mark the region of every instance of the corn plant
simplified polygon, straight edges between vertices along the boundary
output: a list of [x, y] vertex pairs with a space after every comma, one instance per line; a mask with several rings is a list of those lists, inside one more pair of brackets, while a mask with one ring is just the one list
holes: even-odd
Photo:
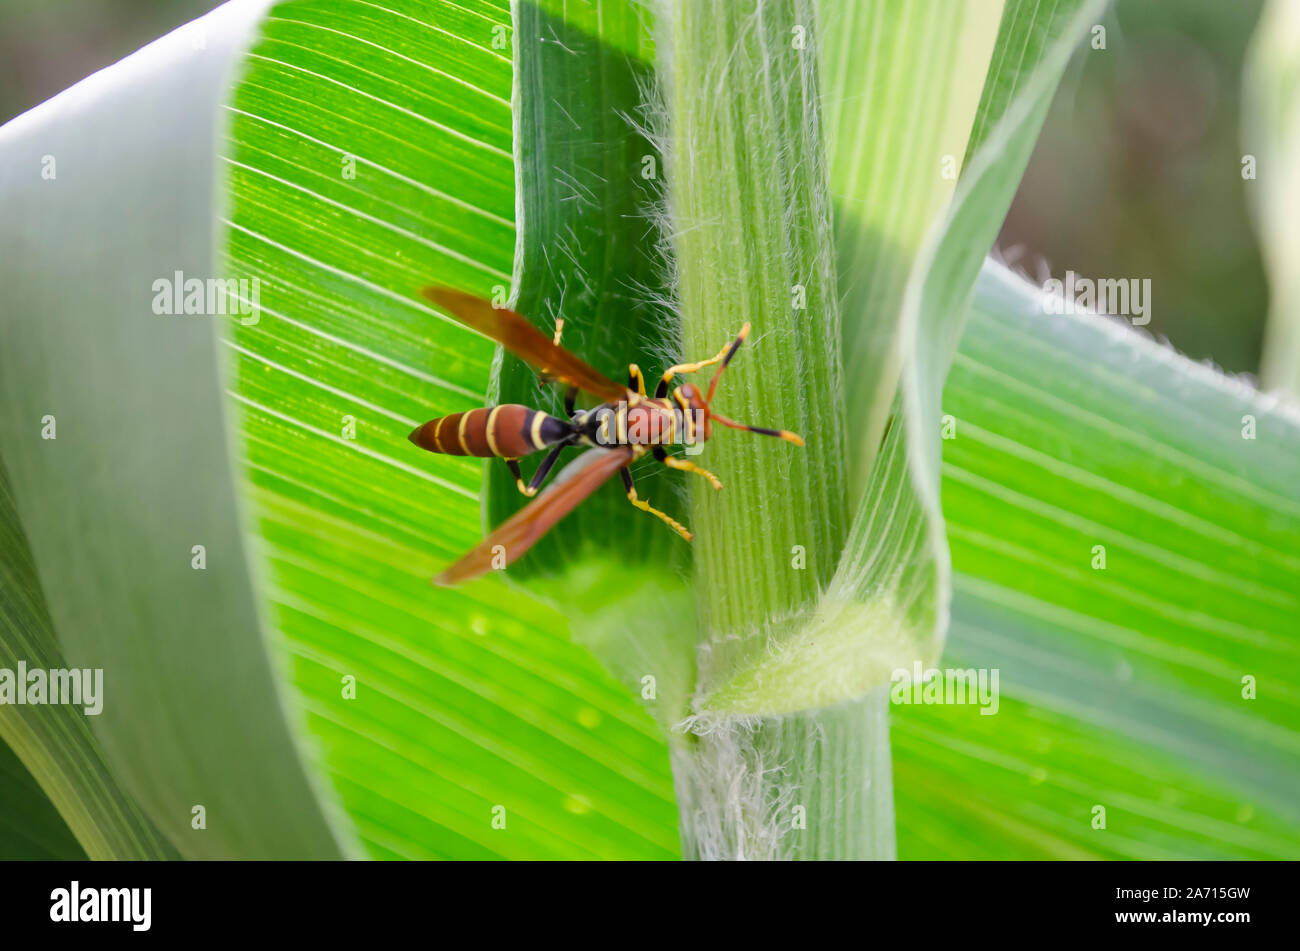
[[[0, 666], [102, 668], [104, 708], [0, 705], [5, 813], [24, 817], [13, 854], [110, 858], [1043, 858], [1296, 857], [1300, 852], [1296, 625], [1300, 599], [1300, 416], [1292, 402], [1188, 360], [1121, 321], [1091, 312], [1049, 313], [1043, 289], [988, 256], [1070, 59], [1105, 54], [1107, 7], [1101, 0], [388, 0], [231, 2], [0, 129], [2, 320]], [[689, 546], [606, 485], [507, 570], [461, 588], [433, 589], [427, 580], [526, 502], [501, 461], [422, 454], [406, 437], [422, 421], [482, 405], [520, 402], [560, 414], [562, 393], [539, 385], [534, 370], [422, 300], [424, 285], [456, 287], [518, 310], [613, 379], [712, 355], [748, 321], [754, 329], [720, 384], [716, 406], [731, 418], [800, 432], [806, 446], [718, 431], [699, 457], [725, 488], [644, 459], [633, 466], [639, 494], [694, 531]], [[1261, 35], [1247, 83], [1257, 109], [1242, 148], [1271, 158], [1251, 182], [1279, 288], [1295, 283], [1294, 223], [1272, 212], [1295, 162], [1294, 51]], [[1268, 380], [1295, 383], [1294, 294], [1276, 294]], [[929, 702], [956, 674], [992, 689], [973, 703]]]

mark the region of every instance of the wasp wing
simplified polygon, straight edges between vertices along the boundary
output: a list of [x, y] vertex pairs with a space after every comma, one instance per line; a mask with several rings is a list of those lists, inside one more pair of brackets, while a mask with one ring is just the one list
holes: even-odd
[[424, 287], [422, 295], [467, 326], [495, 340], [546, 375], [578, 387], [605, 401], [618, 401], [626, 398], [628, 390], [605, 376], [569, 351], [557, 345], [521, 315], [509, 309], [495, 308], [490, 302], [476, 296], [442, 287]]
[[615, 473], [630, 463], [635, 455], [631, 446], [613, 449], [591, 449], [568, 464], [556, 477], [552, 485], [495, 530], [476, 547], [432, 580], [435, 585], [450, 586], [479, 577], [494, 567], [493, 560], [503, 554], [505, 559], [499, 568], [520, 558], [548, 531]]

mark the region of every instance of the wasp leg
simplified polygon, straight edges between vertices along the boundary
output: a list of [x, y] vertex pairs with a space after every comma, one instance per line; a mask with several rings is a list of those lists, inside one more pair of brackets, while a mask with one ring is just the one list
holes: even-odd
[[564, 407], [566, 415], [571, 419], [575, 411], [576, 400], [578, 393], [578, 388], [572, 386], [566, 389], [564, 400]]
[[[544, 369], [537, 372], [538, 384], [539, 389], [545, 388], [549, 383], [554, 382], [556, 378], [552, 376]], [[561, 317], [556, 319], [556, 326], [553, 339], [553, 344], [559, 347], [564, 327], [564, 318]]]
[[531, 497], [536, 494], [559, 458], [566, 444], [562, 444], [554, 447], [542, 460], [525, 490], [525, 494]]
[[723, 486], [719, 479], [710, 471], [696, 465], [688, 460], [669, 455], [662, 446], [655, 446], [653, 452], [654, 457], [660, 462], [671, 468], [694, 473], [706, 478], [716, 490], [721, 490]]
[[516, 486], [521, 493], [530, 498], [536, 495], [541, 485], [558, 459], [564, 445], [554, 447], [541, 462], [529, 483], [524, 483], [517, 459], [507, 458], [505, 461], [516, 481]]
[[637, 364], [634, 363], [629, 365], [629, 377], [628, 388], [636, 392], [643, 397], [647, 395], [644, 376], [641, 370]]
[[730, 341], [717, 355], [709, 359], [693, 363], [679, 364], [669, 368], [663, 373], [655, 392], [655, 398], [662, 398], [667, 394], [670, 383], [675, 375], [695, 372], [706, 367], [718, 364], [728, 357], [730, 353], [734, 348], [734, 344]]
[[522, 477], [522, 473], [518, 464], [518, 460], [514, 458], [506, 458], [504, 461], [515, 479], [516, 485], [519, 491], [526, 496], [530, 496], [534, 493], [530, 492]]
[[666, 523], [686, 541], [691, 541], [693, 536], [689, 530], [665, 513], [653, 507], [645, 500], [640, 499], [637, 494], [632, 476], [627, 468], [623, 468], [620, 473], [627, 492], [627, 497], [633, 506], [656, 516]]

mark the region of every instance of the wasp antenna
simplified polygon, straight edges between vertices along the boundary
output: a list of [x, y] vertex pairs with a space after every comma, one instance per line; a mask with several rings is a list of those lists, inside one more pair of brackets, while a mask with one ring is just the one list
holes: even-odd
[[801, 447], [805, 445], [804, 440], [797, 434], [790, 431], [751, 426], [731, 420], [714, 412], [709, 412], [712, 420], [730, 428], [780, 438]]
[[727, 351], [718, 369], [715, 373], [710, 383], [705, 400], [707, 402], [712, 400], [721, 376], [741, 345], [750, 333], [751, 325], [747, 320]]

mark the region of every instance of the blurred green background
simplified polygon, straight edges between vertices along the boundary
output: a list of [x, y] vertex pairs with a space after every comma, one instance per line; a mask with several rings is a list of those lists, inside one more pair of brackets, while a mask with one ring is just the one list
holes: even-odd
[[1150, 277], [1152, 284], [1151, 322], [1146, 329], [1195, 359], [1209, 358], [1228, 371], [1257, 371], [1268, 300], [1267, 284], [1246, 204], [1248, 183], [1241, 179], [1241, 156], [1251, 150], [1240, 141], [1241, 66], [1263, 3], [1257, 0], [1117, 0], [1105, 20], [1107, 49], [1080, 51], [1062, 84], [999, 240], [1005, 258], [1033, 279], [1064, 277], [1066, 269], [1093, 278]]
[[[1063, 84], [998, 243], [1005, 259], [1032, 278], [1063, 277], [1068, 268], [1083, 276], [1152, 279], [1151, 331], [1193, 358], [1210, 358], [1229, 372], [1257, 370], [1267, 301], [1267, 285], [1247, 212], [1239, 159], [1249, 149], [1240, 142], [1240, 71], [1263, 0], [1117, 0], [1105, 20], [1106, 50], [1081, 50]], [[205, 0], [0, 0], [0, 120], [7, 120], [156, 37], [218, 5]]]

